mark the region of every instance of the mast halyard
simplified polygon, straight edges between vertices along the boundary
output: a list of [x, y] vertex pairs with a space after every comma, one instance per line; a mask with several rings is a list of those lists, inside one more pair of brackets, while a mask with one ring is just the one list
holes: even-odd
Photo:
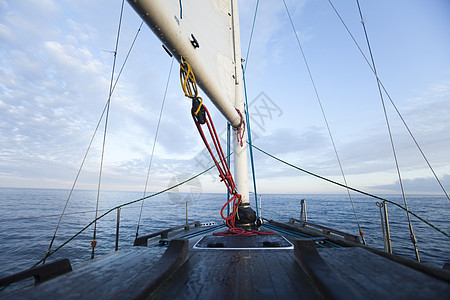
[[200, 87], [227, 120], [233, 127], [234, 177], [236, 181], [236, 192], [242, 196], [238, 213], [237, 226], [246, 227], [253, 227], [256, 220], [256, 213], [250, 208], [249, 197], [247, 157], [247, 145], [245, 135], [245, 113], [241, 56], [238, 5], [237, 0], [224, 1], [220, 3], [208, 0], [197, 0], [192, 2], [181, 11], [178, 1], [170, 0], [127, 0], [129, 3], [174, 56], [181, 64], [183, 59], [190, 64]]

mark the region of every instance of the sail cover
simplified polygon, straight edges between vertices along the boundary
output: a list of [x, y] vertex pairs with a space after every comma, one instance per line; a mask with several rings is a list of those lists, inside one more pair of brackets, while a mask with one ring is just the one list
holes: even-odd
[[[179, 62], [182, 56], [190, 64], [193, 70], [198, 84], [205, 93], [233, 126], [239, 126], [240, 118], [234, 107], [235, 101], [235, 88], [236, 74], [235, 53], [232, 0], [127, 0], [130, 4]], [[240, 57], [238, 67], [240, 72]]]

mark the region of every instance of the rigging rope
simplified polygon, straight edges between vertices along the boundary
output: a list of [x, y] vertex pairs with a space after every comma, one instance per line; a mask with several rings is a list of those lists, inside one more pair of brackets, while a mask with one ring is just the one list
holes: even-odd
[[396, 167], [398, 177], [401, 189], [403, 199], [406, 210], [408, 222], [410, 233], [410, 238], [414, 248], [416, 258], [420, 263], [420, 259], [417, 247], [417, 240], [414, 233], [408, 209], [402, 178], [401, 175], [395, 147], [391, 130], [384, 100], [380, 84], [378, 77], [374, 60], [366, 28], [365, 23], [360, 6], [359, 1], [360, 0], [356, 0], [360, 17], [364, 32], [367, 45], [371, 60], [371, 64], [373, 68], [376, 77], [378, 89], [383, 108], [386, 123], [388, 131]]
[[356, 40], [346, 24], [333, 4], [331, 0], [327, 0], [333, 9], [339, 19], [361, 54], [365, 60], [367, 64], [376, 77], [380, 84], [383, 90], [387, 96], [398, 115], [408, 132], [432, 173], [445, 195], [450, 202], [450, 197], [443, 185], [441, 181], [437, 175], [419, 144], [413, 134], [393, 100], [392, 98], [383, 84], [381, 80], [376, 73], [369, 60], [364, 53]]
[[[253, 235], [262, 234], [257, 231], [246, 231], [245, 229], [236, 227], [236, 216], [239, 220], [238, 208], [242, 197], [238, 192], [228, 164], [224, 154], [213, 122], [208, 110], [204, 104], [202, 104], [202, 99], [198, 95], [198, 91], [194, 74], [188, 62], [182, 58], [180, 66], [180, 80], [185, 96], [189, 97], [192, 101], [192, 105], [191, 114], [198, 131], [207, 149], [210, 154], [219, 173], [219, 177], [225, 184], [228, 191], [232, 196], [223, 206], [221, 210], [221, 216], [225, 221], [229, 229], [225, 232], [214, 234], [218, 235]], [[242, 137], [245, 131], [245, 123], [241, 112], [236, 108], [237, 113], [241, 116], [241, 124], [238, 129], [237, 138], [242, 147], [243, 143]], [[215, 152], [214, 154], [202, 128], [205, 123], [214, 146]], [[230, 203], [232, 206], [231, 213], [225, 216], [224, 211]]]
[[[234, 228], [236, 214], [241, 200], [241, 195], [237, 193], [236, 186], [232, 176], [231, 171], [226, 161], [219, 139], [209, 112], [204, 104], [202, 104], [202, 98], [198, 96], [198, 91], [194, 74], [190, 65], [183, 58], [180, 67], [180, 79], [185, 96], [189, 97], [192, 101], [193, 107], [192, 105], [191, 113], [198, 131], [205, 145], [213, 160], [216, 167], [219, 172], [219, 176], [226, 186], [228, 191], [232, 196], [221, 209], [221, 215], [222, 217], [230, 228]], [[216, 152], [219, 158], [214, 154], [206, 138], [201, 125], [206, 124]], [[224, 216], [223, 210], [232, 202], [232, 211], [228, 216]]]
[[[314, 80], [302, 46], [296, 30], [288, 8], [286, 4], [285, 0], [283, 0], [284, 5], [298, 44], [300, 50], [310, 78], [321, 112], [325, 122], [326, 126], [335, 154], [340, 170], [345, 186], [348, 186], [345, 174], [343, 168], [336, 146], [325, 112]], [[364, 245], [366, 244], [364, 237], [364, 232], [362, 231], [360, 223], [358, 219], [356, 211], [351, 194], [349, 189], [347, 189], [347, 193], [352, 207], [356, 222], [358, 227], [359, 235], [360, 235]]]
[[[172, 57], [170, 68], [167, 80], [161, 107], [158, 121], [155, 135], [149, 164], [146, 179], [143, 195], [144, 198], [146, 195], [149, 177], [153, 158], [157, 139], [158, 135], [163, 111], [167, 93], [170, 80], [171, 76], [174, 58]], [[138, 221], [136, 232], [136, 238], [138, 237], [140, 224], [144, 203], [144, 201], [142, 201]]]

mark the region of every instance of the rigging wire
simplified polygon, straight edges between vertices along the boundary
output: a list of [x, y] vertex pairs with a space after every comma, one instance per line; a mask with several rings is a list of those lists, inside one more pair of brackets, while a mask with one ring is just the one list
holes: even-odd
[[[167, 93], [170, 80], [171, 76], [174, 59], [174, 57], [172, 57], [168, 76], [164, 93], [162, 102], [158, 121], [155, 135], [149, 164], [147, 174], [144, 190], [143, 195], [144, 198], [146, 195], [151, 168], [155, 149], [160, 126], [160, 124], [165, 103]], [[138, 221], [136, 233], [136, 238], [138, 237], [140, 224], [144, 203], [144, 201], [142, 201]]]
[[396, 167], [398, 177], [401, 189], [403, 199], [406, 210], [409, 227], [411, 241], [413, 244], [416, 258], [420, 263], [420, 259], [417, 247], [417, 240], [414, 233], [408, 209], [404, 188], [396, 152], [387, 112], [379, 79], [378, 78], [374, 59], [369, 40], [364, 20], [359, 2], [359, 0], [356, 0], [360, 17], [364, 32], [367, 45], [371, 60], [371, 64], [373, 68], [376, 77], [378, 89], [383, 108], [386, 123], [388, 131]]
[[[99, 119], [84, 156], [79, 168], [78, 169], [77, 174], [73, 183], [68, 197], [62, 212], [59, 216], [60, 216], [59, 220], [47, 251], [46, 250], [46, 254], [50, 252], [58, 231], [69, 202], [79, 178], [80, 175], [85, 163], [87, 157], [90, 151], [91, 147], [104, 116], [106, 111], [108, 107], [108, 101], [104, 107]], [[130, 54], [134, 46], [136, 40], [140, 32], [141, 28], [143, 24], [143, 20], [139, 27], [125, 59], [123, 63], [117, 77], [116, 77], [114, 85], [111, 91], [111, 96], [114, 91], [119, 79], [126, 64]], [[44, 264], [47, 256], [46, 256], [43, 261]]]
[[[89, 154], [91, 147], [96, 135], [99, 128], [104, 115], [108, 106], [108, 103], [106, 103], [100, 116], [99, 120], [97, 124], [86, 151], [81, 164], [77, 172], [77, 174], [73, 183], [68, 197], [64, 206], [63, 211], [59, 216], [60, 216], [57, 226], [53, 235], [48, 249], [46, 253], [50, 252], [50, 251], [55, 239], [64, 215], [68, 215], [65, 212], [74, 190], [77, 183], [80, 175], [85, 163], [88, 154]], [[129, 56], [141, 29], [143, 22], [141, 22], [140, 26], [129, 49], [128, 53], [123, 63], [119, 73], [115, 80], [115, 83], [113, 87], [112, 92], [113, 93], [117, 84], [121, 74], [125, 66]], [[43, 262], [45, 264], [45, 258]]]
[[331, 1], [332, 0], [327, 0], [331, 6], [348, 33], [361, 54], [379, 82], [384, 92], [387, 96], [398, 115], [408, 132], [432, 173], [445, 195], [450, 202], [450, 197], [443, 185], [441, 181], [437, 175], [419, 144], [413, 134], [402, 115], [394, 102], [392, 98], [383, 84], [381, 80], [376, 73], [369, 60], [362, 50], [358, 43], [337, 10]]
[[57, 226], [53, 235], [45, 256], [42, 262], [45, 263], [47, 257], [50, 252], [52, 247], [63, 218], [64, 215], [74, 190], [77, 183], [88, 154], [89, 153], [97, 132], [101, 123], [101, 121], [106, 110], [106, 106], [105, 106], [102, 112], [101, 116], [99, 120], [92, 136], [89, 144], [77, 173], [76, 177], [70, 191], [69, 195], [59, 219]]
[[[114, 81], [114, 75], [117, 56], [118, 47], [123, 14], [124, 4], [124, 0], [122, 0], [119, 22], [114, 53], [113, 65], [111, 75], [109, 96], [108, 96], [106, 112], [104, 131], [103, 138], [100, 166], [98, 184], [97, 194], [96, 209], [95, 217], [97, 218], [101, 186], [102, 172], [103, 169], [104, 155], [106, 143], [107, 129], [108, 125], [109, 113]], [[94, 250], [97, 243], [96, 240], [96, 236], [97, 222], [95, 222], [94, 225], [93, 239], [91, 244], [92, 250], [91, 255], [91, 259], [94, 259], [94, 254], [95, 250]]]
[[[250, 147], [252, 143], [250, 120], [250, 112], [248, 102], [246, 83], [245, 77], [245, 73], [247, 66], [253, 34], [259, 5], [259, 0], [257, 0], [254, 14], [251, 32], [247, 49], [246, 58], [244, 64], [245, 64], [242, 71], [243, 73], [243, 83], [245, 103], [245, 113], [247, 125], [248, 129], [247, 128], [247, 133]], [[255, 171], [253, 151], [252, 147], [249, 148], [253, 183], [254, 193], [256, 208], [258, 208], [258, 198], [256, 182], [256, 176]], [[260, 214], [258, 209], [256, 209], [257, 218], [260, 219]]]
[[[348, 186], [347, 182], [339, 156], [337, 150], [334, 140], [323, 106], [314, 80], [302, 46], [296, 30], [288, 8], [286, 4], [285, 0], [283, 0], [284, 5], [298, 44], [300, 50], [305, 64], [312, 84], [315, 92], [316, 98], [320, 107], [322, 115], [324, 119], [327, 129], [336, 157], [340, 170], [345, 186]], [[349, 189], [347, 189], [347, 193], [350, 201], [357, 224], [361, 238], [362, 238], [363, 244], [366, 244], [364, 237], [364, 233], [361, 228], [351, 194]]]
[[129, 49], [123, 63], [119, 72], [116, 78], [112, 91], [114, 91], [120, 77], [122, 73], [130, 55], [133, 48], [143, 25], [145, 21], [141, 21], [141, 23], [136, 33]]

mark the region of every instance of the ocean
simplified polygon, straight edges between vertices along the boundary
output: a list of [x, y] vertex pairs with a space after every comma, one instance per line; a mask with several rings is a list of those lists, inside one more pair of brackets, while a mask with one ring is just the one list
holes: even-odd
[[[53, 235], [63, 208], [69, 194], [68, 190], [0, 188], [0, 277], [29, 268], [44, 256]], [[145, 200], [140, 225], [139, 236], [184, 223], [186, 216], [186, 201], [188, 201], [188, 215], [189, 221], [207, 222], [212, 221], [221, 222], [220, 209], [225, 202], [226, 194], [193, 193], [167, 193]], [[304, 195], [280, 194], [274, 195], [262, 194], [262, 217], [279, 221], [288, 221], [290, 217], [299, 218], [300, 212], [300, 200], [305, 198], [308, 218], [310, 222], [334, 228], [348, 233], [357, 234], [358, 230], [351, 205], [346, 195]], [[71, 237], [94, 219], [97, 191], [75, 191], [68, 206], [55, 240], [52, 250]], [[450, 239], [412, 216], [412, 224], [417, 238], [419, 251], [422, 262], [440, 267], [445, 263], [450, 263]], [[407, 196], [409, 209], [446, 232], [450, 233], [450, 203], [445, 197], [428, 195]], [[361, 195], [352, 196], [367, 245], [380, 249], [384, 249], [379, 209], [376, 205], [377, 200]], [[414, 251], [410, 240], [406, 214], [403, 210], [388, 204], [388, 209], [392, 243], [394, 253], [414, 259]], [[63, 258], [69, 258], [73, 266], [90, 259], [93, 230], [93, 225], [50, 257], [48, 261]], [[119, 250], [133, 246], [141, 206], [140, 202], [122, 208], [120, 216]], [[97, 222], [97, 238], [96, 257], [114, 252], [115, 242], [117, 212], [113, 211]], [[141, 192], [129, 192], [103, 191], [100, 196], [99, 215], [116, 206], [143, 197]], [[401, 196], [383, 195], [387, 199], [402, 204]]]

